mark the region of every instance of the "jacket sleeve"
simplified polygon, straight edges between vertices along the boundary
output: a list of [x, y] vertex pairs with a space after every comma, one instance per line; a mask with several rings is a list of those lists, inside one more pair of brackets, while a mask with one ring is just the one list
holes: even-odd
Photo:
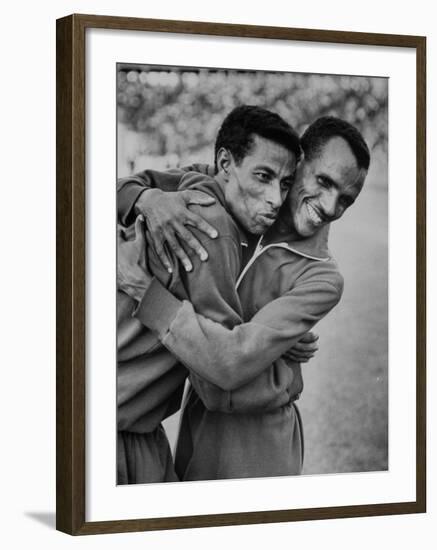
[[317, 269], [310, 269], [299, 278], [291, 290], [262, 308], [249, 322], [231, 327], [225, 326], [203, 315], [197, 314], [192, 304], [186, 301], [181, 301], [173, 296], [156, 281], [151, 284], [137, 310], [137, 316], [141, 322], [157, 333], [162, 343], [187, 366], [203, 378], [225, 390], [233, 390], [256, 378], [260, 373], [280, 357], [337, 304], [341, 296], [342, 288], [342, 277], [331, 280], [319, 279]]
[[178, 190], [178, 187], [185, 172], [190, 171], [194, 171], [211, 174], [213, 171], [212, 167], [202, 164], [193, 164], [193, 165], [178, 169], [171, 169], [164, 172], [148, 169], [131, 176], [119, 178], [117, 182], [117, 210], [118, 222], [126, 226], [131, 225], [135, 220], [134, 206], [140, 195], [147, 189], [156, 188], [166, 191], [173, 192]]
[[117, 214], [119, 223], [129, 227], [135, 220], [134, 206], [139, 197], [146, 189], [157, 188], [167, 191], [176, 191], [184, 172], [176, 169], [165, 172], [161, 172], [153, 170], [145, 170], [135, 175], [117, 179]]
[[166, 409], [170, 399], [175, 405], [183, 383], [188, 373], [175, 356], [161, 345], [156, 335], [132, 316], [136, 302], [123, 292], [118, 289], [117, 296], [117, 422], [119, 429], [135, 431], [135, 425], [139, 422], [148, 430], [156, 427], [167, 414]]
[[[193, 271], [187, 274], [183, 269], [179, 272], [184, 287], [196, 311], [213, 321], [229, 329], [242, 323], [242, 313], [239, 297], [234, 285], [240, 270], [240, 244], [236, 241], [237, 235], [231, 236], [230, 229], [221, 223], [219, 238], [208, 242], [209, 258], [208, 262], [201, 262], [193, 257], [195, 264]], [[219, 386], [227, 384], [222, 382], [218, 385], [210, 382], [214, 379], [214, 364], [204, 363], [200, 373], [191, 367], [191, 360], [182, 361], [190, 372], [191, 383], [204, 404], [210, 410], [233, 412], [246, 412], [266, 409], [283, 405], [290, 401], [290, 390], [293, 396], [300, 391], [299, 380], [294, 371], [285, 361], [279, 360], [273, 365], [265, 364], [265, 370], [255, 381], [233, 392], [226, 391]], [[162, 317], [172, 310], [172, 300], [177, 300], [171, 293], [161, 293], [161, 288], [155, 281], [154, 284], [158, 290], [154, 303], [142, 304], [151, 312], [159, 310]], [[206, 237], [196, 230], [199, 239], [205, 241]], [[187, 349], [185, 355], [189, 355], [191, 350]], [[156, 333], [148, 332], [149, 337]], [[217, 226], [218, 221], [217, 217], [214, 221]], [[294, 389], [297, 382], [299, 389]], [[152, 298], [154, 294], [153, 288], [151, 294]]]
[[281, 357], [250, 382], [232, 391], [226, 391], [191, 373], [190, 379], [193, 387], [208, 410], [229, 413], [253, 413], [274, 410], [287, 404], [292, 400], [297, 400], [303, 389], [303, 382], [300, 364], [293, 362], [285, 357]]

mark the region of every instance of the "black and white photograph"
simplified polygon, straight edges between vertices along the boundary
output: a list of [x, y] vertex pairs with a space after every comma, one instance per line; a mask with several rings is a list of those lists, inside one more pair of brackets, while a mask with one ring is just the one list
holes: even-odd
[[388, 129], [389, 79], [362, 75], [320, 74], [117, 63], [117, 298], [117, 485], [387, 471], [389, 454], [388, 435]]

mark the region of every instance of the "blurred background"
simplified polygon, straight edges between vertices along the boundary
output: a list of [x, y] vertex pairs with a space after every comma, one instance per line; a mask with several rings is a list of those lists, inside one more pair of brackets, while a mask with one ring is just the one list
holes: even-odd
[[[229, 111], [240, 104], [257, 104], [278, 113], [301, 134], [311, 122], [320, 116], [331, 115], [342, 118], [355, 125], [362, 133], [371, 150], [372, 160], [365, 186], [358, 200], [331, 229], [330, 247], [345, 279], [345, 288], [341, 303], [315, 328], [320, 337], [320, 350], [315, 358], [303, 366], [305, 388], [298, 403], [303, 419], [305, 438], [304, 474], [312, 474], [387, 470], [388, 466], [388, 147], [388, 79], [372, 77], [168, 67], [117, 64], [118, 150], [118, 176], [125, 176], [147, 168], [164, 169], [198, 162], [213, 163], [214, 140], [222, 121]], [[165, 426], [173, 445], [177, 432], [178, 418], [177, 414], [166, 421]]]

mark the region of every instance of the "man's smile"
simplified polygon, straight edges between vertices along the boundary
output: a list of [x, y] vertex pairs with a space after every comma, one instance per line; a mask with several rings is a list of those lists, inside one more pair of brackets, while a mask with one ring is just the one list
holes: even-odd
[[323, 220], [318, 211], [309, 201], [305, 202], [307, 210], [307, 211], [313, 225], [318, 226], [322, 224]]

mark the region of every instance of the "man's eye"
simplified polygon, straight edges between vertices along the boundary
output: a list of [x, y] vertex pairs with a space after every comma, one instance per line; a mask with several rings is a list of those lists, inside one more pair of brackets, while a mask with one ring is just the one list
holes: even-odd
[[270, 178], [269, 174], [262, 172], [256, 172], [255, 174], [257, 178], [261, 181], [266, 182], [270, 180]]
[[332, 186], [331, 185], [330, 181], [323, 177], [319, 176], [317, 178], [317, 183], [324, 188], [328, 189]]
[[281, 188], [283, 191], [287, 191], [291, 188], [292, 182], [293, 181], [283, 180], [285, 181], [281, 181]]

